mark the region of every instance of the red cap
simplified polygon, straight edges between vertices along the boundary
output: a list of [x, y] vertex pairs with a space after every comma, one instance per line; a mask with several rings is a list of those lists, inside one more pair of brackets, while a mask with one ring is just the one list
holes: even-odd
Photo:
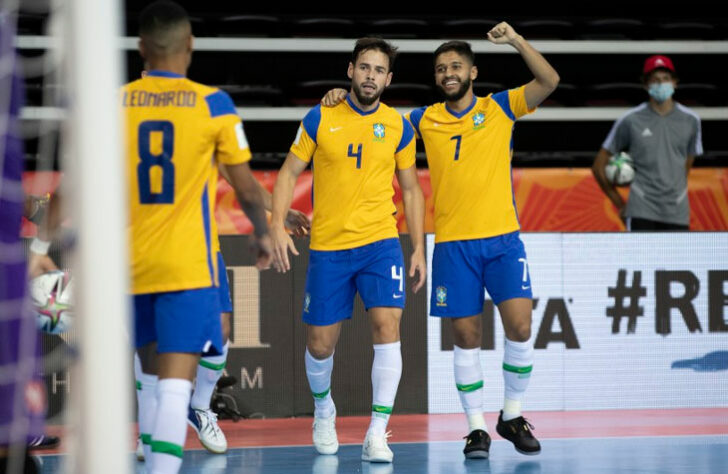
[[674, 65], [669, 57], [661, 55], [654, 55], [646, 59], [643, 69], [643, 74], [647, 75], [656, 69], [661, 68], [669, 70], [674, 73], [675, 71]]

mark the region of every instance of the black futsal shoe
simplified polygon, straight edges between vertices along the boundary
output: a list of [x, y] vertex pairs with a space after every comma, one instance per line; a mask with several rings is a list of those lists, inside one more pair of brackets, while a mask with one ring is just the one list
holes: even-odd
[[521, 416], [505, 422], [502, 417], [503, 413], [501, 409], [496, 429], [497, 433], [504, 438], [512, 442], [515, 448], [519, 453], [527, 455], [534, 455], [539, 454], [541, 449], [539, 441], [535, 438], [532, 432], [534, 427], [526, 420]]
[[487, 459], [489, 456], [489, 450], [491, 442], [491, 437], [483, 430], [478, 429], [474, 430], [466, 437], [466, 445], [463, 451], [466, 458], [473, 459]]

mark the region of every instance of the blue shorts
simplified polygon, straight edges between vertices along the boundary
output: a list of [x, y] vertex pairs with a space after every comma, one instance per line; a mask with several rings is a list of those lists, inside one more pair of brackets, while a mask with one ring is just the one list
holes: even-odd
[[482, 312], [485, 295], [484, 287], [496, 305], [503, 301], [514, 298], [531, 298], [532, 294], [525, 249], [517, 231], [508, 234], [482, 239], [445, 242], [435, 244], [432, 265], [432, 285], [430, 311], [431, 316], [450, 317], [462, 317], [476, 315]]
[[373, 307], [392, 307], [405, 308], [405, 277], [402, 250], [398, 239], [393, 238], [374, 242], [370, 244], [352, 249], [333, 251], [321, 251], [311, 250], [308, 267], [303, 309], [303, 321], [309, 325], [326, 326], [351, 317], [355, 295], [358, 290], [367, 311]]
[[220, 318], [219, 293], [217, 286], [197, 289], [134, 295], [135, 335], [135, 346], [138, 348], [155, 341], [158, 345], [157, 352], [162, 353], [176, 352], [220, 354], [223, 346]]
[[221, 313], [231, 313], [233, 309], [228, 279], [227, 276], [227, 270], [223, 259], [222, 252], [217, 252], [218, 260], [219, 302]]

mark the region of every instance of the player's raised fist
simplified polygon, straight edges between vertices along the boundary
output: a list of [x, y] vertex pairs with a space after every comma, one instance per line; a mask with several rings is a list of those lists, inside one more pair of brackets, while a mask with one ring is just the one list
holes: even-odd
[[501, 22], [494, 27], [487, 33], [487, 37], [490, 42], [497, 44], [509, 44], [513, 42], [518, 36], [514, 29], [506, 22]]

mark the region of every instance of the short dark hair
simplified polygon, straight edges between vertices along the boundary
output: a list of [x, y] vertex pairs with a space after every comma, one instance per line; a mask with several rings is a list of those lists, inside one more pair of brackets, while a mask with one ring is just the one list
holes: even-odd
[[181, 24], [190, 23], [189, 17], [185, 9], [175, 2], [168, 0], [157, 0], [145, 7], [141, 12], [139, 18], [139, 35], [154, 35], [165, 32]]
[[373, 37], [365, 37], [357, 40], [354, 50], [353, 50], [351, 62], [355, 64], [360, 54], [369, 50], [377, 50], [387, 55], [389, 62], [389, 71], [391, 71], [393, 67], [395, 59], [397, 55], [398, 48], [381, 38]]
[[451, 51], [454, 51], [460, 55], [467, 58], [472, 66], [474, 63], [475, 57], [470, 44], [466, 41], [454, 40], [446, 42], [441, 45], [435, 50], [434, 55], [433, 62], [436, 64], [437, 59], [440, 54]]

